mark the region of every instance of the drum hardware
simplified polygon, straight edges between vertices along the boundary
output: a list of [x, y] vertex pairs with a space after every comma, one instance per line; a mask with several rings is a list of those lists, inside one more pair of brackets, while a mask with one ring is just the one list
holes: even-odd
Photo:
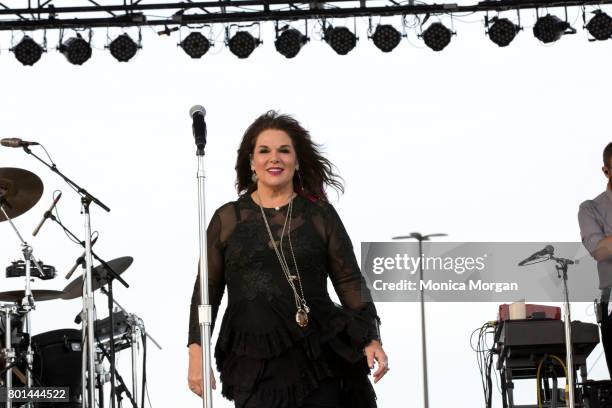
[[[64, 291], [50, 290], [39, 290], [35, 289], [30, 291], [30, 297], [35, 299], [37, 301], [44, 301], [58, 299], [62, 299]], [[29, 297], [26, 295], [26, 291], [22, 290], [14, 290], [12, 291], [0, 292], [0, 301], [15, 302], [19, 302], [24, 300], [28, 301]]]
[[[66, 279], [70, 279], [71, 277], [78, 267], [84, 264], [86, 252], [84, 251], [80, 257], [76, 259], [75, 263], [73, 265], [69, 271], [65, 276]], [[92, 247], [94, 246], [97, 241], [99, 237], [99, 235], [95, 235], [97, 236], [93, 238], [91, 243]]]
[[[125, 393], [134, 408], [138, 408], [138, 405], [132, 394], [128, 389], [122, 377], [117, 370], [115, 366], [113, 371], [113, 362], [111, 361], [111, 357], [105, 346], [99, 342], [98, 345], [103, 357], [109, 361], [111, 365], [110, 372], [111, 370], [111, 381], [113, 381], [113, 376], [119, 383], [119, 385], [115, 387], [116, 391], [115, 397], [120, 405], [122, 400], [121, 394]], [[111, 340], [111, 346], [113, 343]], [[111, 382], [111, 386], [113, 385]]]
[[[93, 324], [94, 320], [94, 296], [91, 288], [92, 286], [91, 275], [93, 266], [91, 220], [90, 217], [90, 206], [92, 202], [108, 212], [111, 210], [107, 206], [94, 196], [63, 174], [52, 160], [48, 154], [50, 164], [34, 153], [32, 151], [29, 146], [23, 144], [22, 148], [24, 152], [32, 156], [53, 172], [62, 178], [68, 185], [80, 195], [82, 212], [84, 220], [85, 238], [85, 249], [86, 253], [83, 273], [85, 285], [83, 287], [83, 309], [85, 317], [82, 327], [84, 337], [83, 338], [86, 349], [84, 363], [82, 369], [82, 375], [83, 391], [85, 391], [85, 384], [87, 384], [87, 392], [83, 392], [83, 407], [96, 408], [95, 391], [95, 385], [93, 379], [93, 374], [95, 373], [94, 330]], [[88, 371], [90, 374], [91, 381], [87, 382], [87, 375]], [[112, 401], [112, 408], [115, 408], [114, 399]]]
[[[0, 373], [0, 375], [5, 375], [5, 381], [4, 383], [8, 393], [12, 387], [13, 373], [13, 368], [16, 364], [16, 352], [12, 345], [12, 317], [18, 313], [17, 305], [0, 305], [0, 313], [2, 313], [4, 324], [5, 335], [4, 342], [4, 347], [2, 350], [2, 357], [5, 362], [5, 366]], [[12, 402], [10, 398], [7, 398], [6, 405], [7, 408], [12, 408]]]
[[[23, 260], [13, 261], [10, 266], [6, 267], [6, 278], [21, 277], [25, 276], [26, 273], [25, 268], [25, 263]], [[52, 279], [56, 277], [56, 268], [50, 265], [45, 265], [41, 260], [40, 265], [44, 275], [41, 275], [38, 269], [34, 269], [31, 273], [31, 277], [38, 278], [42, 280], [47, 280]]]
[[[115, 305], [126, 318], [126, 322], [128, 326], [128, 331], [131, 349], [132, 369], [132, 395], [134, 396], [134, 400], [138, 401], [138, 367], [137, 367], [139, 352], [139, 339], [142, 339], [144, 352], [143, 359], [146, 360], [146, 340], [149, 339], [160, 350], [163, 348], [158, 343], [146, 330], [145, 325], [143, 320], [135, 314], [131, 314], [114, 299], [112, 300]], [[143, 377], [141, 395], [141, 408], [144, 408], [145, 382], [146, 382], [145, 369], [143, 366]], [[108, 290], [101, 286], [101, 290], [105, 295], [109, 296]]]
[[[50, 279], [56, 276], [55, 268], [37, 261], [34, 257], [32, 248], [26, 243], [12, 221], [16, 217], [26, 212], [38, 202], [43, 192], [43, 185], [39, 177], [26, 170], [11, 168], [0, 168], [0, 222], [7, 220], [21, 241], [24, 261], [15, 261], [7, 268], [7, 277], [25, 277], [25, 289], [0, 293], [0, 300], [15, 302], [0, 309], [0, 316], [11, 315], [7, 319], [8, 329], [4, 335], [6, 341], [5, 348], [0, 349], [0, 370], [0, 376], [6, 374], [8, 388], [13, 386], [14, 376], [29, 387], [39, 383], [49, 387], [49, 378], [61, 378], [60, 373], [51, 373], [41, 368], [58, 367], [67, 372], [76, 373], [57, 362], [44, 362], [61, 354], [59, 350], [70, 354], [73, 363], [78, 360], [80, 367], [80, 383], [70, 385], [72, 401], [79, 395], [84, 408], [104, 407], [102, 384], [111, 381], [111, 405], [115, 408], [115, 396], [120, 401], [124, 391], [134, 407], [138, 408], [137, 369], [139, 341], [143, 341], [145, 360], [146, 356], [146, 338], [150, 339], [160, 349], [159, 345], [145, 330], [143, 321], [135, 315], [127, 313], [113, 298], [112, 281], [117, 278], [126, 288], [130, 286], [119, 276], [134, 262], [131, 257], [118, 258], [108, 263], [101, 259], [91, 249], [98, 237], [92, 237], [89, 209], [92, 202], [109, 211], [105, 205], [60, 172], [50, 157], [50, 165], [32, 152], [28, 146], [22, 146], [25, 152], [33, 156], [59, 176], [80, 195], [85, 224], [86, 241], [80, 242], [51, 212], [58, 200], [58, 196], [38, 227], [49, 217], [86, 249], [74, 269], [80, 264], [83, 269], [83, 276], [74, 280], [62, 291], [32, 290], [30, 286], [31, 278]], [[34, 300], [71, 299], [83, 297], [83, 317], [82, 332], [77, 336], [67, 328], [31, 337], [31, 312], [36, 309]], [[132, 347], [132, 376], [133, 389], [130, 393], [114, 365], [116, 348], [120, 350]], [[110, 313], [108, 318], [94, 323], [94, 292], [99, 289], [108, 296], [109, 313], [115, 303], [123, 312]], [[109, 330], [108, 337], [98, 342], [94, 333], [98, 323], [108, 325]], [[63, 333], [68, 335], [45, 345], [43, 339]], [[12, 333], [15, 326], [23, 326], [20, 339]], [[20, 325], [10, 324], [15, 314], [21, 319]], [[102, 361], [106, 358], [110, 363], [110, 369], [105, 369]], [[99, 260], [100, 265], [93, 269], [93, 259]], [[115, 391], [115, 377], [119, 381]], [[9, 400], [7, 408], [13, 407]], [[96, 387], [99, 393], [96, 401]], [[32, 406], [31, 402], [23, 406]]]
[[[32, 333], [31, 311], [35, 310], [35, 301], [31, 287], [31, 268], [33, 264], [41, 276], [45, 275], [40, 263], [34, 258], [33, 249], [23, 238], [12, 219], [24, 213], [33, 207], [39, 200], [44, 189], [43, 184], [39, 177], [33, 173], [26, 170], [14, 168], [0, 168], [0, 221], [8, 221], [19, 240], [21, 245], [25, 269], [24, 279], [25, 283], [25, 291], [17, 291], [21, 299], [15, 299], [21, 302], [20, 311], [24, 314], [23, 331], [28, 334]], [[12, 386], [12, 370], [10, 364], [14, 363], [15, 356], [11, 343], [10, 319], [9, 312], [6, 312], [6, 347], [5, 358], [10, 361], [6, 363], [9, 367], [6, 372], [7, 392]], [[26, 386], [30, 388], [33, 384], [32, 371], [33, 356], [30, 343], [28, 345], [26, 355]], [[7, 398], [6, 407], [11, 408], [12, 402]]]
[[[87, 360], [87, 370], [83, 369], [82, 376], [83, 389], [87, 386], [88, 401], [95, 401], [95, 385], [91, 374], [92, 381], [88, 382], [86, 373], [95, 373], [95, 354], [96, 350], [95, 339], [94, 304], [93, 293], [104, 285], [108, 285], [112, 298], [112, 281], [117, 278], [126, 288], [130, 288], [126, 281], [120, 276], [133, 262], [133, 258], [129, 257], [118, 258], [107, 263], [96, 254], [91, 247], [98, 238], [92, 239], [90, 227], [87, 232], [89, 239], [83, 242], [55, 216], [51, 215], [47, 217], [58, 224], [73, 240], [85, 248], [85, 255], [76, 260], [84, 270], [83, 275], [75, 279], [66, 286], [62, 292], [62, 298], [67, 300], [82, 297], [84, 301], [84, 314], [87, 319], [81, 319], [84, 332], [84, 338], [92, 338], [91, 342], [87, 341], [88, 348], [85, 356]], [[110, 342], [111, 370], [111, 377], [114, 377], [115, 352], [114, 342]], [[115, 380], [111, 378], [111, 408], [115, 408]], [[91, 263], [86, 260], [97, 260], [101, 264], [94, 268], [90, 267]], [[83, 211], [88, 211], [89, 202], [87, 203], [86, 197], [82, 197], [82, 201], [88, 208]], [[109, 299], [109, 311], [112, 311], [112, 304]], [[86, 223], [89, 228], [88, 213]], [[83, 295], [85, 290], [90, 296]], [[72, 185], [64, 176], [60, 174], [68, 182]], [[111, 315], [111, 325], [113, 324]]]
[[113, 317], [114, 325], [111, 329], [110, 316], [100, 320], [96, 320], [94, 325], [95, 329], [96, 340], [100, 344], [106, 345], [112, 341], [115, 345], [115, 351], [117, 352], [130, 347], [131, 346], [130, 327], [128, 321], [128, 316], [121, 312], [113, 312]]
[[[152, 341], [155, 346], [160, 350], [162, 350], [161, 345], [147, 332], [145, 328], [144, 322], [141, 318], [134, 314], [129, 313], [116, 299], [112, 299], [114, 304], [123, 314], [127, 316], [127, 321], [129, 326], [133, 327], [137, 326], [141, 333], [145, 335], [146, 338]], [[101, 287], [101, 292], [108, 296], [108, 291], [103, 287]]]

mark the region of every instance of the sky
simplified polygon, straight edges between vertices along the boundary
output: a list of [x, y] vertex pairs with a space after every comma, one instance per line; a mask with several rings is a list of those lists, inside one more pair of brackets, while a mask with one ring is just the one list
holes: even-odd
[[[384, 55], [367, 38], [367, 19], [357, 20], [359, 44], [348, 56], [338, 56], [311, 30], [312, 39], [295, 59], [289, 61], [274, 51], [272, 25], [262, 24], [262, 44], [247, 60], [239, 60], [219, 43], [202, 60], [191, 60], [177, 47], [178, 37], [158, 37], [154, 29], [143, 28], [143, 47], [130, 63], [117, 63], [104, 48], [107, 31], [94, 31], [94, 57], [81, 67], [72, 66], [54, 49], [58, 33], [48, 32], [49, 50], [34, 67], [22, 67], [10, 52], [11, 33], [0, 33], [0, 68], [5, 79], [0, 87], [0, 137], [18, 137], [43, 143], [60, 169], [112, 208], [110, 213], [92, 207], [92, 227], [101, 233], [95, 250], [107, 259], [131, 255], [136, 261], [124, 275], [131, 288], [115, 287], [117, 301], [144, 320], [149, 334], [164, 347], [159, 351], [149, 342], [147, 370], [151, 406], [196, 406], [200, 402], [187, 388], [187, 319], [198, 254], [196, 163], [188, 110], [196, 103], [207, 109], [208, 141], [206, 152], [206, 213], [209, 218], [220, 204], [236, 199], [234, 166], [236, 150], [244, 130], [260, 114], [272, 108], [295, 116], [311, 133], [345, 181], [345, 194], [330, 196], [351, 237], [359, 260], [360, 242], [390, 241], [391, 237], [415, 231], [448, 233], [448, 242], [555, 242], [579, 240], [577, 216], [579, 202], [596, 196], [606, 187], [601, 169], [601, 151], [608, 142], [611, 42], [589, 42], [577, 9], [570, 10], [570, 20], [579, 32], [547, 47], [532, 37], [533, 12], [523, 12], [523, 30], [509, 47], [499, 49], [486, 36], [481, 14], [453, 18], [456, 34], [447, 48], [438, 54], [423, 46], [412, 29], [396, 50]], [[427, 303], [430, 406], [477, 406], [484, 403], [475, 356], [469, 345], [470, 332], [496, 317], [498, 303]], [[62, 289], [68, 282], [62, 277], [82, 251], [49, 222], [35, 239], [30, 234], [59, 188], [64, 194], [58, 206], [62, 220], [73, 230], [84, 233], [79, 198], [58, 177], [18, 149], [0, 149], [0, 167], [20, 167], [38, 174], [46, 188], [37, 206], [15, 220], [39, 258], [59, 269], [57, 279], [32, 284], [39, 289]], [[418, 303], [378, 303], [382, 339], [392, 370], [375, 388], [381, 408], [420, 405], [422, 400], [420, 330]], [[34, 333], [77, 327], [72, 321], [81, 308], [79, 300], [39, 302], [32, 320]], [[0, 261], [7, 265], [20, 257], [19, 243], [6, 222], [0, 225]], [[589, 359], [589, 378], [608, 378], [599, 345]], [[572, 318], [594, 323], [591, 304], [573, 303]], [[532, 381], [517, 385], [517, 403], [533, 402]], [[21, 289], [23, 280], [1, 276], [1, 290]], [[119, 370], [129, 378], [130, 356], [128, 351], [119, 353]], [[104, 297], [96, 293], [98, 316], [106, 316]], [[216, 390], [213, 403], [219, 407], [233, 407]], [[494, 387], [494, 407], [502, 404]], [[385, 22], [399, 24], [399, 18], [384, 18]]]

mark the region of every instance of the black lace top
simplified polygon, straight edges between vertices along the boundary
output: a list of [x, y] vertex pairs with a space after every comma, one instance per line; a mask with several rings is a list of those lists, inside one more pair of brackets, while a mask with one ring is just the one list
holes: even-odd
[[[293, 408], [299, 406], [306, 395], [328, 377], [339, 377], [346, 407], [376, 407], [374, 390], [367, 376], [370, 372], [362, 350], [373, 339], [380, 339], [378, 327], [380, 321], [358, 266], [350, 239], [337, 213], [331, 204], [298, 196], [294, 199], [291, 224], [291, 239], [305, 298], [310, 309], [308, 326], [300, 328], [295, 321], [296, 308], [293, 293], [284, 275], [270, 241], [259, 207], [248, 194], [235, 201], [225, 204], [214, 213], [208, 228], [209, 301], [213, 308], [213, 326], [226, 285], [228, 289], [228, 305], [222, 320], [214, 353], [222, 384], [222, 394], [240, 407], [254, 402], [256, 407], [279, 408]], [[197, 277], [191, 303], [188, 344], [201, 341], [197, 313], [199, 301], [199, 279]], [[286, 204], [279, 209], [264, 209], [273, 234], [278, 244], [288, 208]], [[285, 230], [283, 249], [292, 274], [295, 270]], [[329, 276], [342, 305], [338, 305], [330, 299], [327, 288]]]

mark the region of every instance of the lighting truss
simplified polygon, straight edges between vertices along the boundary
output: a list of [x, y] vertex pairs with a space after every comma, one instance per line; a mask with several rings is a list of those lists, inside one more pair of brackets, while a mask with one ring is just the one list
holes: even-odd
[[295, 20], [402, 15], [446, 15], [456, 13], [471, 13], [478, 12], [532, 9], [612, 4], [612, 0], [508, 0], [482, 1], [469, 5], [459, 5], [455, 3], [425, 4], [400, 3], [395, 0], [336, 0], [332, 1], [306, 0], [237, 0], [199, 1], [156, 3], [143, 0], [96, 0], [56, 0], [52, 2], [48, 0], [28, 1], [27, 4], [36, 3], [36, 7], [23, 7], [23, 0], [0, 0], [0, 30], [74, 29], [105, 27], [164, 26], [170, 27], [190, 25], [222, 23], [238, 23], [268, 21], [291, 21]]

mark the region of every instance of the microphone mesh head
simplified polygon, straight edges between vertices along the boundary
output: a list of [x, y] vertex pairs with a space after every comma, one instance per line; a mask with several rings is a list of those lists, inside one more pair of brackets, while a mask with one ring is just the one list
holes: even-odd
[[194, 114], [198, 112], [200, 112], [205, 118], [206, 114], [206, 111], [204, 107], [200, 105], [195, 105], [192, 107], [191, 108], [189, 112], [191, 118]]

